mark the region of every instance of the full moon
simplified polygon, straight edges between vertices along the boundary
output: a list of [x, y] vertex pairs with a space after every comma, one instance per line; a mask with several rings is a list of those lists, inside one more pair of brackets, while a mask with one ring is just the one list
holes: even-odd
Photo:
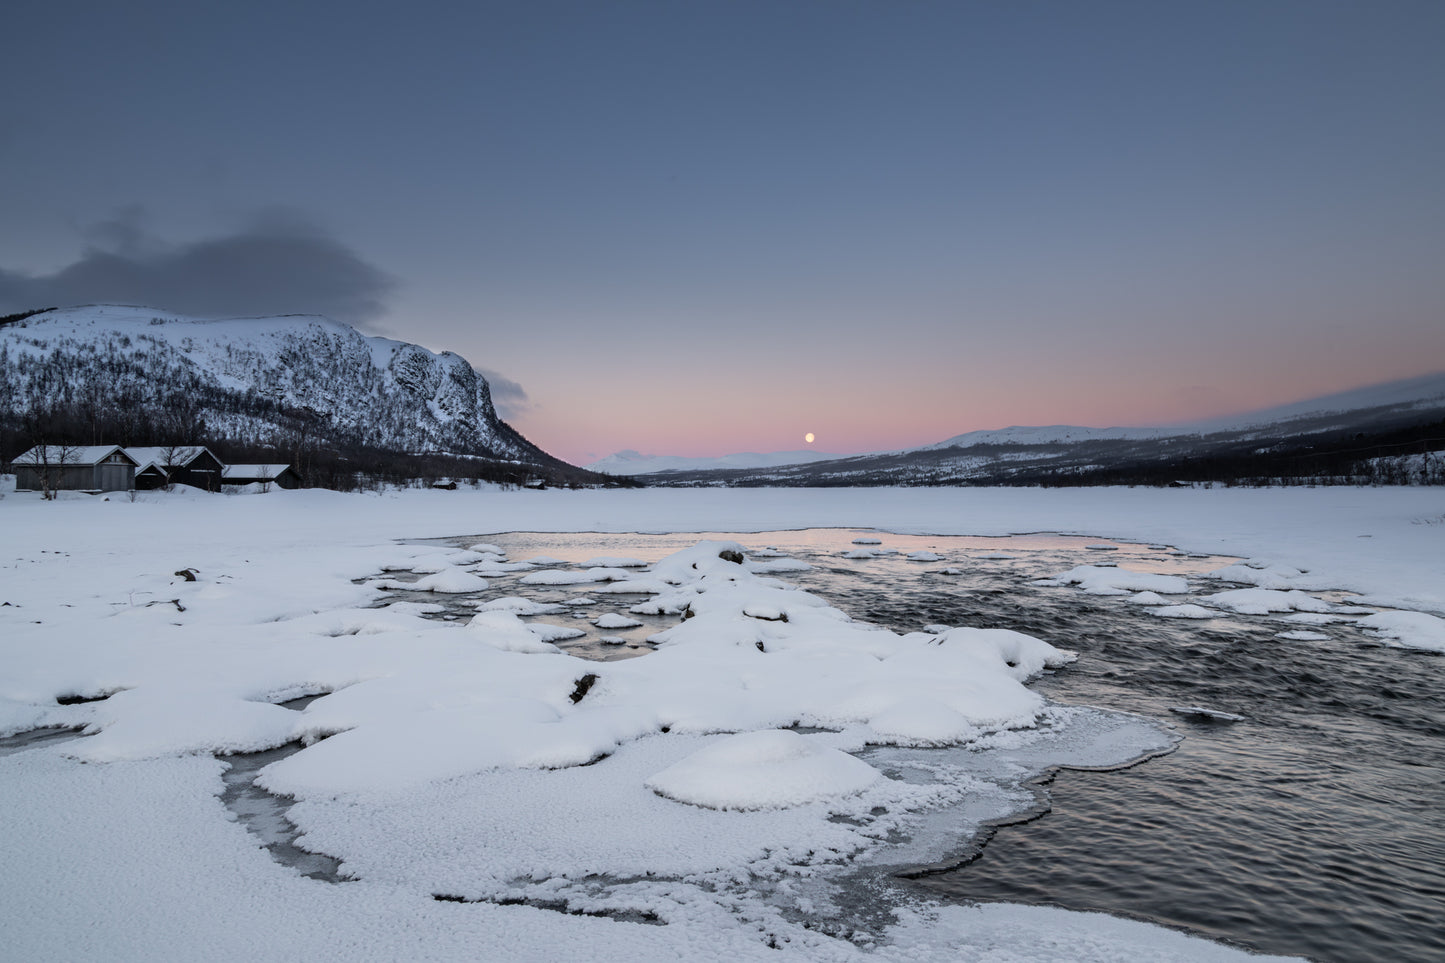
[[811, 432], [805, 433], [804, 440], [805, 442], [810, 444], [814, 442], [816, 436]]

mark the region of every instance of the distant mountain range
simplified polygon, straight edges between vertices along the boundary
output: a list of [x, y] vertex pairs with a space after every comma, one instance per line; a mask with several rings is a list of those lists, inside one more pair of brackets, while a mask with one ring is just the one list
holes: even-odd
[[595, 464], [594, 470], [643, 476], [649, 485], [682, 486], [784, 486], [1169, 483], [1175, 481], [1225, 481], [1311, 478], [1360, 482], [1429, 480], [1445, 470], [1445, 455], [1430, 461], [1428, 453], [1445, 450], [1445, 372], [1441, 373], [1352, 390], [1243, 415], [1189, 424], [1160, 427], [1021, 426], [970, 432], [918, 448], [842, 457], [793, 452], [728, 456], [716, 459], [680, 459], [623, 452]]
[[497, 416], [486, 379], [461, 356], [384, 338], [365, 336], [347, 325], [314, 315], [202, 321], [142, 307], [94, 305], [45, 311], [9, 319], [0, 326], [0, 412], [11, 448], [39, 434], [63, 435], [78, 443], [127, 445], [230, 442], [238, 446], [290, 452], [324, 451], [362, 467], [382, 455], [438, 457], [512, 465], [558, 479], [586, 474], [543, 452]]

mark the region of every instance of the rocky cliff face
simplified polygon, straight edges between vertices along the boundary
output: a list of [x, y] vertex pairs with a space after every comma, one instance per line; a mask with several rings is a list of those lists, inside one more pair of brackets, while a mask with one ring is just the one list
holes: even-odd
[[530, 462], [557, 463], [497, 417], [486, 380], [463, 358], [449, 351], [436, 354], [417, 345], [363, 335], [351, 327], [321, 317], [299, 316], [209, 321], [181, 317], [143, 308], [102, 305], [42, 312], [0, 327], [0, 414], [16, 420], [40, 412], [67, 412], [71, 418], [136, 416], [139, 420], [203, 422], [206, 435], [252, 442], [303, 429], [332, 444], [361, 445], [396, 452], [436, 452]]

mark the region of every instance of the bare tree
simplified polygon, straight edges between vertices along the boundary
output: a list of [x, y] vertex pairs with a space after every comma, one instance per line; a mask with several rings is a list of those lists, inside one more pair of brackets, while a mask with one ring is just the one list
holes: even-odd
[[55, 500], [57, 492], [64, 481], [67, 467], [76, 464], [78, 452], [77, 446], [41, 444], [35, 447], [32, 464], [40, 481], [43, 500]]

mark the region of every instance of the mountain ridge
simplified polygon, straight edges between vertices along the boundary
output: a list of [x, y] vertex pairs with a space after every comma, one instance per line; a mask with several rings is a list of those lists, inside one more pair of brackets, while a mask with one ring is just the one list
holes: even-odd
[[462, 356], [389, 338], [365, 335], [349, 325], [316, 314], [206, 320], [135, 305], [89, 305], [48, 310], [10, 319], [0, 329], [0, 415], [36, 434], [47, 420], [102, 428], [117, 437], [96, 438], [95, 442], [136, 443], [195, 442], [202, 436], [282, 449], [305, 445], [417, 455], [442, 455], [580, 472], [537, 447], [498, 417], [486, 379]]

